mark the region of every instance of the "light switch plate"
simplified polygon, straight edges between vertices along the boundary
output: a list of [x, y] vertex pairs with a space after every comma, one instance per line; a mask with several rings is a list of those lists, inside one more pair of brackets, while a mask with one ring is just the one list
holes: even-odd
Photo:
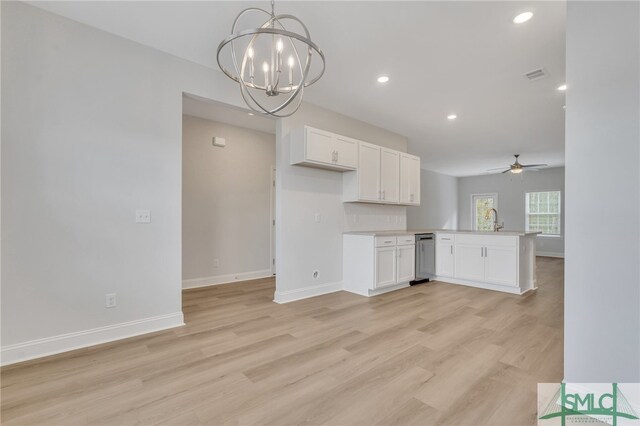
[[321, 223], [322, 219], [322, 215], [320, 213], [316, 213], [315, 216], [315, 222], [317, 223]]
[[150, 210], [136, 210], [136, 223], [145, 224], [151, 223], [150, 222]]

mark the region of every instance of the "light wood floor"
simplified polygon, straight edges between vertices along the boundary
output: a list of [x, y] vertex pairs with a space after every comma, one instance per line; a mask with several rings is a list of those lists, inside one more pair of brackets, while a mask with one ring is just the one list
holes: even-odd
[[368, 299], [345, 291], [283, 305], [273, 304], [274, 280], [266, 279], [184, 292], [185, 327], [73, 352], [2, 369], [2, 424], [61, 425], [105, 424], [112, 425], [149, 424], [200, 425], [234, 424], [427, 425], [435, 424], [498, 425], [535, 424], [536, 382], [559, 382], [563, 376], [563, 260], [538, 257], [539, 290], [524, 297], [442, 283], [425, 284]]

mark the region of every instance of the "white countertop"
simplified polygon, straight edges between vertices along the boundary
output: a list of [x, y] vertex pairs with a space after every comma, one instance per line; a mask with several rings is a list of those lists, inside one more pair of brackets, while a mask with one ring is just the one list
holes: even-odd
[[459, 230], [435, 229], [419, 229], [417, 230], [395, 230], [373, 231], [367, 231], [345, 232], [342, 234], [347, 235], [383, 236], [393, 236], [412, 235], [426, 233], [436, 233], [470, 234], [508, 236], [534, 236], [541, 233], [539, 231], [535, 232], [531, 232], [512, 230], [500, 230], [499, 232], [485, 231]]

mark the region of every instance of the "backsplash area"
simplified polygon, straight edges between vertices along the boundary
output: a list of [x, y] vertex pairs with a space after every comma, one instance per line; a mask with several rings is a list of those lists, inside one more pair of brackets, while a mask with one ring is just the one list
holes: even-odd
[[404, 206], [396, 206], [359, 203], [344, 203], [344, 232], [378, 230], [406, 230], [406, 214], [407, 208]]

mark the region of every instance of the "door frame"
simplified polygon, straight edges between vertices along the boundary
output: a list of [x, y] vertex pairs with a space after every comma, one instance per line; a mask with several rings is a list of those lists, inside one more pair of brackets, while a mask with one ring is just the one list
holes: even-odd
[[475, 208], [474, 197], [494, 197], [494, 208], [498, 211], [498, 193], [472, 193], [470, 196], [470, 230], [476, 231], [475, 227], [476, 223], [475, 218]]
[[276, 169], [275, 165], [271, 165], [271, 170], [270, 195], [270, 202], [271, 206], [270, 211], [270, 228], [269, 226], [270, 234], [270, 267], [272, 275], [276, 275], [275, 250], [276, 218], [275, 220], [276, 192]]

